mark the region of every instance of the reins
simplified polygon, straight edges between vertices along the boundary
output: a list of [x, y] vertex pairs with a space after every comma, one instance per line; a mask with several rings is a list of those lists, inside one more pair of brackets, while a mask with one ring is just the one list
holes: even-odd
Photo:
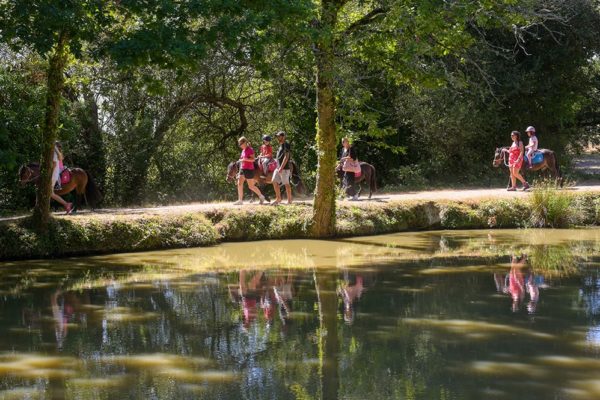
[[24, 181], [23, 183], [26, 184], [34, 181], [38, 179], [39, 179], [40, 175], [35, 176], [33, 169], [28, 166], [25, 166], [30, 175], [30, 178]]

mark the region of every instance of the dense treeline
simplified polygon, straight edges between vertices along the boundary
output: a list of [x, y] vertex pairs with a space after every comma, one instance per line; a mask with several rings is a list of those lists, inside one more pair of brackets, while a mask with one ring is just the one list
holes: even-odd
[[[598, 140], [600, 121], [600, 10], [597, 1], [515, 1], [509, 17], [488, 21], [467, 20], [461, 33], [438, 35], [433, 31], [445, 20], [431, 22], [429, 31], [414, 21], [401, 28], [391, 22], [380, 22], [377, 7], [353, 23], [351, 16], [368, 9], [367, 4], [345, 4], [352, 8], [339, 16], [345, 34], [343, 43], [336, 43], [335, 56], [344, 61], [334, 65], [336, 137], [350, 136], [356, 144], [360, 158], [377, 166], [379, 185], [451, 184], [456, 183], [482, 185], [498, 172], [491, 169], [491, 157], [495, 146], [510, 144], [508, 132], [533, 124], [538, 128], [541, 145], [558, 151], [564, 164], [583, 144]], [[233, 198], [235, 190], [224, 182], [226, 163], [239, 157], [235, 139], [244, 134], [257, 146], [261, 135], [284, 129], [289, 135], [295, 157], [310, 187], [316, 186], [317, 150], [315, 143], [316, 54], [321, 54], [301, 38], [303, 25], [291, 19], [270, 25], [268, 39], [255, 41], [250, 52], [239, 38], [256, 34], [260, 22], [252, 30], [230, 24], [226, 35], [215, 35], [202, 50], [179, 48], [177, 57], [163, 59], [137, 42], [136, 59], [123, 61], [123, 43], [113, 47], [84, 38], [80, 49], [73, 49], [66, 69], [58, 136], [63, 143], [67, 164], [88, 170], [101, 187], [107, 206]], [[0, 208], [3, 212], [30, 207], [35, 200], [33, 188], [21, 189], [17, 183], [17, 170], [22, 163], [40, 159], [46, 101], [48, 58], [29, 45], [15, 46], [13, 38], [0, 46]], [[368, 34], [353, 34], [360, 24], [370, 22]], [[163, 34], [146, 32], [148, 41], [166, 40]], [[385, 41], [390, 31], [405, 41]], [[531, 15], [522, 10], [532, 10], [540, 15]]]

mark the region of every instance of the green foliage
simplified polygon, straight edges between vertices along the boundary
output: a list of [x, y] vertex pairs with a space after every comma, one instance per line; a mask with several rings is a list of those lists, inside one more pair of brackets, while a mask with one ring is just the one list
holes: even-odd
[[489, 200], [481, 202], [478, 207], [478, 212], [490, 228], [505, 228], [524, 227], [528, 226], [529, 222], [528, 220], [531, 213], [531, 209], [528, 203], [520, 200], [514, 199], [509, 200], [503, 199], [499, 199], [495, 200]]
[[42, 235], [33, 230], [29, 219], [0, 224], [0, 246], [3, 250], [0, 257], [13, 259], [49, 257], [56, 257], [68, 255], [122, 252], [172, 248], [205, 246], [215, 244], [218, 238], [217, 233], [203, 215], [129, 217], [100, 220], [92, 218], [82, 221], [63, 218], [52, 219], [49, 225], [48, 234]]
[[[15, 170], [25, 161], [39, 159], [44, 108], [45, 62], [34, 53], [47, 54], [60, 30], [68, 31], [71, 57], [61, 110], [59, 138], [63, 140], [68, 164], [85, 168], [99, 181], [108, 203], [114, 205], [231, 199], [236, 190], [224, 182], [226, 164], [239, 156], [235, 141], [241, 135], [249, 136], [256, 150], [261, 135], [285, 129], [308, 187], [315, 186], [317, 159], [315, 144], [315, 54], [310, 44], [319, 36], [315, 2], [305, 0], [283, 1], [135, 1], [103, 2], [91, 0], [75, 3], [13, 0], [0, 3], [0, 98], [0, 214], [32, 206], [32, 189], [18, 189]], [[598, 141], [599, 67], [597, 56], [600, 45], [598, 10], [592, 1], [556, 2], [544, 12], [543, 22], [535, 10], [549, 5], [541, 1], [458, 2], [386, 1], [346, 1], [333, 32], [336, 42], [335, 90], [337, 134], [354, 138], [360, 159], [376, 166], [379, 186], [406, 188], [458, 184], [489, 186], [506, 174], [490, 167], [493, 148], [509, 143], [508, 132], [533, 124], [539, 129], [541, 146], [556, 150], [562, 165], [584, 143]], [[524, 39], [515, 47], [515, 31]]]
[[440, 222], [442, 227], [448, 229], [466, 229], [483, 228], [486, 224], [486, 220], [482, 218], [480, 213], [478, 213], [475, 207], [470, 207], [469, 205], [461, 204], [448, 203], [441, 205], [440, 214]]
[[576, 221], [577, 216], [573, 213], [572, 206], [573, 197], [568, 193], [556, 188], [555, 182], [547, 181], [545, 182], [540, 182], [534, 187], [533, 192], [530, 198], [531, 212], [531, 224], [535, 227], [545, 227], [560, 228], [569, 226]]

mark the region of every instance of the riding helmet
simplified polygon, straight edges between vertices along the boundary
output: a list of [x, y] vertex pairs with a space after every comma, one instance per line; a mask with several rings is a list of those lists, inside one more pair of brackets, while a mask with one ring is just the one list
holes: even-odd
[[263, 141], [268, 141], [269, 143], [272, 139], [271, 136], [267, 135], [263, 135], [262, 138]]

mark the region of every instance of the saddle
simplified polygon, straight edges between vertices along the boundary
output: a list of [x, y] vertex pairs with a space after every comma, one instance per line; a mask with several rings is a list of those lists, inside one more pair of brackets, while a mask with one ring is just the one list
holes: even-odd
[[72, 175], [71, 170], [68, 168], [64, 168], [62, 172], [60, 174], [60, 179], [61, 185], [65, 185], [69, 183], [71, 181]]
[[533, 165], [538, 164], [543, 162], [544, 156], [543, 152], [542, 152], [538, 150], [532, 155], [531, 160], [531, 164]]

